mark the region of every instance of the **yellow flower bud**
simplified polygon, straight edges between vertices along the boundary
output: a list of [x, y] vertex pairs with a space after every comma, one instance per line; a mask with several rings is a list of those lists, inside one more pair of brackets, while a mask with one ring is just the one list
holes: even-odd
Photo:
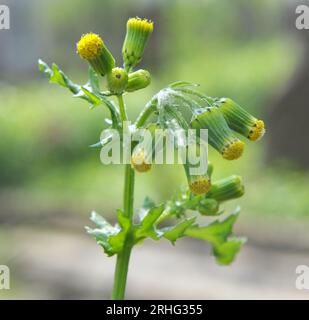
[[237, 159], [242, 155], [244, 148], [244, 142], [236, 138], [234, 140], [228, 143], [226, 143], [222, 151], [222, 155], [224, 159], [231, 160]]
[[195, 116], [191, 123], [192, 128], [199, 130], [200, 129], [208, 129], [208, 140], [209, 144], [222, 154], [223, 158], [229, 160], [233, 160], [238, 158], [242, 155], [244, 148], [244, 143], [236, 137], [228, 126], [226, 121], [219, 108], [215, 107], [210, 108], [206, 108], [206, 110], [200, 113]]
[[151, 168], [151, 163], [149, 163], [149, 159], [147, 159], [147, 158], [144, 151], [142, 150], [138, 150], [132, 153], [131, 162], [133, 168], [137, 171], [142, 173], [144, 172], [148, 172]]
[[153, 30], [153, 22], [146, 19], [141, 19], [137, 17], [135, 18], [130, 18], [127, 23], [127, 31], [122, 50], [122, 53], [126, 69], [129, 69], [135, 66], [141, 61], [147, 41], [149, 36]]
[[241, 134], [252, 141], [260, 140], [258, 139], [262, 138], [265, 132], [265, 126], [263, 121], [257, 119], [241, 107], [235, 102], [229, 98], [223, 98], [219, 100], [219, 107], [225, 118], [230, 128], [235, 131]]
[[196, 144], [195, 148], [190, 148], [189, 145], [186, 149], [186, 158], [184, 164], [183, 164], [188, 182], [189, 188], [192, 193], [197, 194], [204, 194], [208, 192], [211, 186], [211, 182], [207, 172], [198, 174], [192, 174], [191, 170], [200, 167], [200, 163], [198, 160], [196, 164], [192, 164], [189, 162], [193, 159], [190, 159], [190, 155], [197, 156], [201, 156], [201, 149], [203, 146]]
[[211, 186], [211, 184], [210, 180], [207, 175], [201, 175], [197, 176], [190, 176], [189, 179], [189, 187], [191, 192], [195, 194], [206, 194], [209, 190]]
[[83, 35], [77, 44], [77, 52], [81, 58], [87, 60], [94, 70], [99, 74], [103, 76], [112, 70], [115, 65], [115, 61], [114, 58], [110, 52], [106, 47], [103, 41], [98, 34], [91, 33]]

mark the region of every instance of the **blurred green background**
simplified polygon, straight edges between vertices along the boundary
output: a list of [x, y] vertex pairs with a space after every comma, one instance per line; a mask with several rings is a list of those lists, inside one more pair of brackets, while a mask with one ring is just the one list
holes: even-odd
[[[49, 282], [37, 277], [40, 261], [50, 254], [48, 250], [55, 233], [61, 247], [72, 241], [71, 234], [87, 242], [101, 260], [103, 274], [105, 259], [99, 249], [82, 230], [92, 210], [109, 217], [113, 221], [116, 209], [121, 207], [123, 166], [105, 166], [100, 163], [99, 150], [88, 147], [98, 141], [108, 112], [102, 106], [90, 111], [87, 103], [71, 97], [69, 92], [55, 85], [50, 85], [37, 68], [37, 60], [41, 58], [48, 63], [56, 62], [75, 82], [84, 83], [87, 78], [87, 65], [75, 54], [75, 44], [82, 33], [92, 31], [100, 34], [121, 65], [121, 49], [127, 18], [133, 16], [148, 17], [154, 21], [154, 30], [141, 65], [152, 73], [152, 85], [144, 90], [126, 96], [130, 117], [134, 119], [150, 97], [172, 81], [183, 80], [201, 84], [201, 90], [212, 96], [229, 96], [259, 118], [265, 119], [267, 131], [265, 139], [258, 143], [247, 143], [245, 153], [240, 160], [232, 162], [222, 160], [218, 154], [210, 150], [210, 159], [215, 165], [214, 179], [237, 173], [244, 178], [246, 193], [243, 198], [227, 205], [228, 211], [239, 203], [242, 208], [237, 231], [249, 238], [248, 246], [259, 246], [263, 258], [264, 248], [305, 253], [308, 247], [306, 228], [309, 215], [309, 173], [290, 159], [288, 149], [286, 157], [280, 156], [274, 161], [267, 160], [268, 143], [272, 133], [271, 111], [276, 100], [284, 92], [302, 64], [305, 50], [304, 41], [289, 21], [294, 19], [296, 2], [260, 0], [199, 0], [195, 1], [175, 0], [167, 1], [131, 0], [127, 1], [35, 0], [19, 1], [1, 1], [11, 8], [11, 30], [0, 30], [0, 134], [0, 264], [8, 264], [12, 269], [12, 290], [0, 292], [0, 297], [9, 298], [106, 298], [111, 285], [110, 276], [106, 287], [99, 279], [93, 282], [93, 290], [77, 285], [65, 284], [64, 268], [46, 269], [49, 274], [57, 274], [64, 279], [60, 284], [54, 278]], [[136, 208], [147, 194], [157, 201], [167, 200], [179, 186], [185, 183], [185, 176], [181, 166], [156, 166], [148, 175], [137, 175]], [[293, 269], [281, 277], [289, 283], [285, 297], [293, 297], [298, 294], [293, 285], [295, 274]], [[197, 298], [225, 298], [221, 290], [216, 294], [198, 293], [187, 296]], [[254, 298], [263, 297], [263, 293], [248, 284]], [[157, 295], [148, 292], [146, 297], [165, 297], [160, 286]], [[129, 292], [130, 297], [141, 297], [135, 292], [133, 280]], [[63, 257], [55, 248], [54, 264]], [[242, 292], [236, 290], [228, 297], [241, 298]], [[215, 264], [208, 254], [204, 253], [207, 264]], [[251, 271], [250, 258], [242, 262]], [[24, 251], [23, 243], [28, 243], [27, 247], [32, 255]], [[101, 296], [95, 296], [101, 287], [105, 290]], [[79, 260], [83, 262], [83, 251], [79, 250]], [[275, 297], [278, 289], [274, 288], [270, 297]], [[180, 297], [172, 292], [167, 298]], [[143, 282], [136, 287], [143, 291]], [[38, 248], [41, 236], [45, 239]]]

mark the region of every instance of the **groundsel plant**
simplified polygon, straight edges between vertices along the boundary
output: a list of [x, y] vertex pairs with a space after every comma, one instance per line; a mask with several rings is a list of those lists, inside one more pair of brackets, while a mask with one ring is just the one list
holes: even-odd
[[[122, 49], [123, 67], [118, 67], [113, 56], [100, 36], [94, 33], [83, 34], [76, 46], [78, 55], [89, 63], [88, 82], [83, 85], [74, 84], [55, 63], [50, 67], [39, 59], [39, 69], [46, 74], [50, 81], [69, 89], [74, 95], [90, 104], [90, 110], [100, 106], [109, 110], [110, 118], [106, 120], [108, 127], [119, 134], [121, 143], [129, 145], [124, 138], [126, 133], [134, 134], [137, 129], [147, 129], [153, 137], [158, 129], [168, 132], [174, 142], [175, 147], [182, 150], [182, 157], [188, 157], [193, 153], [199, 156], [207, 146], [201, 137], [202, 130], [208, 130], [208, 143], [227, 160], [237, 160], [243, 153], [245, 143], [237, 137], [242, 136], [250, 141], [255, 141], [261, 138], [265, 131], [263, 122], [250, 114], [230, 98], [213, 98], [199, 91], [196, 85], [182, 81], [175, 82], [164, 88], [152, 97], [142, 110], [135, 122], [129, 123], [124, 96], [147, 87], [151, 81], [151, 74], [146, 70], [136, 68], [142, 59], [146, 43], [153, 30], [153, 22], [145, 19], [132, 18], [127, 21], [127, 29]], [[164, 203], [157, 205], [149, 197], [145, 198], [142, 208], [136, 211], [134, 207], [134, 175], [146, 173], [151, 169], [155, 155], [139, 141], [130, 140], [129, 162], [125, 163], [123, 206], [117, 213], [117, 223], [113, 225], [93, 211], [90, 218], [96, 227], [86, 227], [87, 231], [103, 249], [108, 256], [117, 255], [112, 299], [124, 299], [130, 255], [133, 247], [148, 238], [155, 240], [165, 239], [174, 244], [179, 238], [189, 237], [207, 241], [211, 244], [214, 257], [219, 264], [227, 265], [232, 262], [245, 240], [232, 235], [232, 228], [239, 214], [239, 208], [229, 215], [217, 218], [224, 213], [220, 206], [226, 201], [240, 197], [244, 194], [244, 187], [241, 177], [234, 175], [218, 181], [212, 181], [213, 165], [209, 163], [205, 171], [191, 172], [195, 165], [187, 161], [182, 161], [188, 185], [175, 191], [174, 196]], [[193, 149], [183, 142], [183, 133], [188, 133], [195, 128], [197, 133]], [[106, 135], [91, 147], [103, 148], [111, 143], [112, 136]], [[100, 86], [102, 76], [106, 78], [106, 87], [103, 91]], [[168, 143], [168, 139], [157, 148], [164, 151]], [[207, 223], [199, 224], [203, 217], [207, 217]]]

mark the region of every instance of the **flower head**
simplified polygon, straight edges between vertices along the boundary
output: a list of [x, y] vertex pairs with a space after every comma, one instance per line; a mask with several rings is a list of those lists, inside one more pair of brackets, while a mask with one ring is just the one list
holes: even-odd
[[101, 54], [102, 49], [104, 45], [103, 41], [100, 37], [99, 35], [93, 33], [90, 33], [83, 35], [77, 44], [77, 51], [79, 54], [81, 58], [88, 60], [93, 59], [97, 57]]
[[220, 180], [213, 183], [211, 188], [208, 194], [207, 193], [207, 198], [211, 198], [221, 202], [241, 197], [244, 193], [244, 187], [243, 182], [241, 177], [236, 175], [234, 175]]
[[80, 57], [88, 61], [95, 71], [103, 76], [107, 73], [110, 72], [115, 65], [115, 61], [114, 58], [110, 52], [106, 47], [103, 41], [99, 35], [93, 33], [89, 33], [84, 35], [83, 34], [76, 46], [77, 47], [77, 51]]
[[236, 138], [235, 140], [225, 145], [222, 151], [222, 155], [224, 159], [231, 160], [237, 159], [242, 155], [244, 148], [244, 142]]
[[190, 191], [195, 194], [205, 194], [209, 191], [211, 184], [210, 179], [208, 173], [209, 166], [203, 173], [203, 161], [202, 157], [204, 150], [205, 145], [196, 144], [193, 149], [192, 146], [187, 146], [185, 154], [186, 154], [186, 158], [182, 160], [184, 160], [184, 164], [183, 164], [185, 171]]
[[263, 121], [261, 120], [256, 120], [254, 124], [252, 126], [249, 132], [248, 138], [253, 141], [255, 141], [261, 139], [265, 133], [265, 126]]
[[211, 184], [210, 180], [207, 175], [200, 175], [196, 176], [190, 176], [189, 181], [189, 187], [191, 192], [197, 194], [206, 194], [209, 190], [211, 186]]
[[144, 172], [148, 172], [151, 168], [151, 164], [149, 161], [147, 156], [146, 156], [144, 151], [140, 149], [132, 153], [131, 162], [133, 168], [137, 171], [142, 173]]
[[208, 138], [209, 144], [222, 154], [223, 158], [229, 160], [233, 160], [238, 158], [242, 155], [244, 148], [244, 143], [236, 137], [228, 126], [226, 121], [219, 108], [213, 107], [209, 108], [203, 109], [203, 111], [195, 116], [191, 122], [191, 127], [198, 130], [201, 129], [208, 129]]
[[225, 118], [230, 128], [235, 131], [241, 134], [252, 141], [260, 140], [258, 139], [262, 138], [265, 132], [265, 126], [263, 121], [257, 119], [231, 99], [229, 98], [221, 98], [218, 103], [219, 107]]
[[149, 36], [153, 30], [153, 22], [146, 19], [141, 19], [137, 17], [135, 18], [130, 18], [127, 23], [127, 31], [122, 50], [122, 53], [126, 69], [130, 69], [130, 68], [135, 66], [141, 61], [147, 41]]

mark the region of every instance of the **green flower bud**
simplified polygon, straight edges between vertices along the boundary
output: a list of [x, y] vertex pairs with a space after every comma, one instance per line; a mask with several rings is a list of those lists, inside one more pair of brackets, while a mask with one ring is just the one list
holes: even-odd
[[208, 194], [207, 193], [207, 197], [214, 199], [220, 202], [237, 198], [243, 196], [245, 189], [244, 191], [244, 187], [241, 176], [234, 175], [218, 181], [214, 182]]
[[222, 154], [223, 158], [229, 160], [233, 160], [238, 158], [242, 155], [244, 147], [244, 143], [236, 137], [228, 126], [226, 121], [219, 108], [209, 108], [195, 116], [191, 122], [192, 128], [197, 129], [208, 129], [208, 138], [209, 144]]
[[125, 68], [129, 70], [131, 68], [137, 65], [141, 61], [144, 51], [147, 40], [149, 36], [153, 30], [153, 22], [149, 21], [146, 19], [142, 19], [138, 18], [130, 18], [127, 23], [127, 31], [122, 50], [122, 53], [124, 61]]
[[142, 89], [146, 87], [150, 84], [151, 80], [150, 74], [148, 71], [140, 69], [140, 70], [137, 71], [129, 74], [127, 88], [126, 86], [126, 91], [128, 92], [132, 92], [137, 90]]
[[99, 35], [93, 33], [89, 33], [82, 36], [80, 40], [77, 44], [77, 51], [81, 58], [87, 60], [94, 70], [99, 74], [103, 76], [112, 70], [115, 65], [115, 60], [113, 56], [110, 52], [106, 47]]
[[258, 140], [264, 136], [265, 130], [264, 122], [257, 119], [241, 107], [235, 102], [229, 98], [223, 98], [219, 100], [219, 107], [225, 118], [230, 128], [235, 131], [241, 134], [250, 140], [254, 141]]
[[205, 198], [200, 201], [197, 207], [197, 209], [202, 215], [209, 216], [217, 215], [219, 210], [219, 203], [215, 199], [211, 199]]
[[123, 93], [124, 90], [127, 85], [128, 81], [128, 77], [127, 73], [124, 69], [116, 67], [117, 68], [113, 68], [107, 75], [107, 81], [108, 87], [111, 92], [112, 93], [116, 94], [120, 94]]

